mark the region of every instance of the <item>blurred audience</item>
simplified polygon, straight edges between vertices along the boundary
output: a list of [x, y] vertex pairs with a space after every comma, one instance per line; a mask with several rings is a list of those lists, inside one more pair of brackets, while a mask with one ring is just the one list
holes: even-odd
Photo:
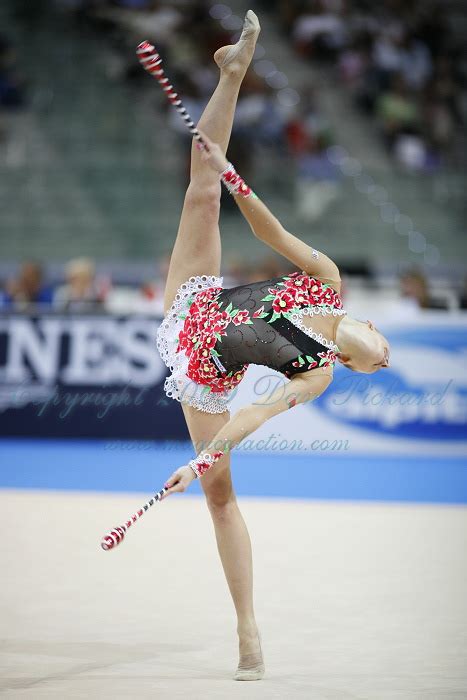
[[246, 282], [256, 282], [277, 277], [290, 271], [290, 263], [282, 258], [273, 254], [265, 255], [263, 259], [258, 263], [247, 266], [246, 275]]
[[[383, 0], [379, 3], [354, 0], [256, 0], [267, 11], [271, 9], [298, 53], [305, 59], [337, 70], [337, 75], [350, 94], [357, 108], [375, 122], [387, 147], [396, 160], [411, 171], [429, 171], [440, 167], [455, 153], [456, 133], [466, 120], [466, 52], [440, 0]], [[197, 121], [216, 83], [218, 74], [211, 57], [217, 48], [236, 39], [241, 29], [227, 30], [209, 14], [211, 3], [201, 0], [53, 0], [66, 15], [66, 21], [90, 27], [103, 38], [99, 45], [109, 77], [131, 84], [135, 90], [147, 88], [167, 111], [167, 118], [182, 140], [190, 138], [177, 114], [156, 90], [134, 57], [134, 46], [144, 36], [155, 42], [191, 116]], [[311, 222], [322, 216], [340, 194], [340, 174], [328, 157], [328, 148], [335, 144], [335, 136], [321, 108], [319, 90], [307, 84], [302, 85], [298, 105], [286, 105], [279, 100], [272, 79], [260, 77], [252, 68], [245, 78], [237, 108], [228, 155], [248, 182], [255, 160], [266, 163], [291, 162], [295, 165], [297, 206], [302, 218]], [[97, 276], [94, 261], [81, 257], [65, 265], [65, 282], [54, 290], [44, 282], [42, 266], [34, 261], [24, 262], [16, 278], [6, 281], [0, 305], [24, 311], [36, 304], [52, 304], [59, 311], [84, 311], [92, 309], [161, 313], [168, 259], [159, 260], [153, 279], [146, 279], [139, 284], [110, 286], [110, 280]], [[9, 38], [1, 34], [0, 39], [0, 140], [2, 128], [2, 113], [25, 104], [24, 82], [19, 76], [17, 55]], [[244, 258], [232, 256], [226, 260], [222, 271], [226, 286], [275, 277], [290, 270], [290, 263], [276, 256], [265, 257], [261, 263], [246, 264]], [[404, 300], [419, 309], [447, 309], [444, 300], [432, 297], [424, 273], [412, 269], [401, 276], [400, 285]], [[233, 199], [225, 195], [225, 205], [235, 207]], [[287, 76], [278, 72], [282, 86], [287, 85]], [[467, 292], [462, 294], [461, 305], [467, 306]], [[188, 160], [184, 165], [184, 175], [188, 177]], [[29, 3], [23, 2], [26, 14], [30, 12]]]
[[11, 109], [19, 107], [23, 105], [25, 100], [24, 91], [24, 84], [19, 75], [18, 67], [17, 54], [13, 46], [8, 37], [0, 34], [0, 109]]
[[24, 82], [20, 76], [18, 68], [17, 55], [12, 43], [6, 35], [0, 33], [0, 142], [6, 138], [7, 132], [6, 114], [25, 105], [25, 95]]
[[[197, 122], [218, 80], [218, 70], [212, 58], [217, 48], [237, 40], [242, 27], [226, 30], [219, 21], [212, 18], [209, 12], [211, 4], [203, 0], [184, 0], [178, 3], [150, 0], [94, 0], [85, 2], [80, 0], [55, 0], [65, 9], [70, 11], [77, 21], [91, 23], [95, 30], [102, 33], [103, 62], [110, 78], [131, 81], [137, 87], [153, 89], [153, 86], [134, 58], [134, 47], [143, 36], [154, 42], [164, 61], [164, 65], [193, 120]], [[230, 157], [245, 179], [251, 178], [257, 148], [265, 149], [280, 157], [286, 154], [287, 144], [285, 132], [290, 112], [278, 102], [276, 91], [251, 68], [244, 81], [236, 112], [229, 152]], [[168, 122], [184, 141], [188, 142], [190, 137], [178, 114], [153, 90], [158, 109], [166, 109]], [[189, 165], [188, 161], [182, 165], [184, 178], [188, 179]], [[225, 196], [224, 206], [229, 207], [236, 206]]]
[[403, 73], [397, 73], [392, 77], [390, 87], [383, 93], [379, 97], [376, 102], [375, 111], [380, 121], [381, 126], [387, 144], [389, 148], [393, 148], [398, 136], [405, 133], [413, 133], [418, 131], [420, 117], [417, 103], [413, 95], [409, 90]]
[[53, 294], [51, 287], [47, 285], [44, 281], [43, 269], [40, 263], [35, 261], [26, 261], [21, 266], [17, 276], [6, 282], [3, 303], [7, 307], [13, 307], [19, 310], [27, 310], [35, 305], [51, 305]]
[[[0, 286], [0, 308], [28, 313], [42, 307], [62, 313], [78, 313], [95, 312], [126, 314], [138, 313], [162, 316], [164, 309], [164, 297], [165, 283], [170, 257], [166, 255], [155, 262], [153, 276], [144, 272], [122, 276], [122, 271], [116, 271], [112, 283], [109, 274], [97, 273], [94, 261], [88, 258], [76, 258], [63, 265], [63, 279], [58, 279], [55, 286], [45, 280], [42, 266], [37, 261], [25, 261], [21, 266], [17, 275]], [[422, 270], [414, 267], [401, 274], [399, 281], [401, 296], [393, 310], [398, 320], [415, 315], [424, 310], [450, 310], [467, 308], [467, 276], [463, 290], [459, 291], [438, 282], [436, 292], [432, 293], [428, 278]], [[221, 272], [226, 287], [278, 277], [291, 272], [290, 262], [275, 253], [263, 255], [259, 260], [248, 261], [238, 253], [225, 256]], [[356, 266], [351, 273], [345, 266], [343, 275], [345, 292], [352, 296], [352, 276], [356, 274], [358, 279], [371, 276], [371, 268]], [[381, 290], [381, 294], [389, 293], [386, 310], [390, 308], [396, 285]]]
[[[415, 1], [387, 0], [374, 4], [361, 0], [277, 0], [264, 4], [278, 18], [297, 51], [307, 60], [323, 62], [336, 67], [341, 81], [348, 89], [357, 107], [374, 120], [390, 153], [401, 166], [411, 171], [433, 172], [460, 153], [456, 145], [456, 133], [463, 124], [466, 100], [464, 63], [458, 60], [462, 45], [442, 8], [441, 0]], [[181, 0], [175, 3], [164, 0], [56, 0], [58, 4], [70, 10], [82, 21], [83, 17], [104, 35], [109, 76], [150, 84], [134, 59], [134, 45], [143, 34], [156, 44], [190, 114], [197, 122], [217, 79], [217, 71], [212, 61], [212, 54], [219, 46], [234, 41], [240, 30], [227, 30], [209, 14], [211, 4], [203, 0]], [[296, 163], [298, 209], [303, 219], [314, 221], [323, 215], [339, 193], [339, 175], [325, 156], [333, 137], [317, 123], [319, 94], [314, 94], [310, 104], [307, 94], [309, 86], [302, 86], [300, 108], [284, 108], [266, 79], [260, 78], [250, 69], [243, 86], [236, 113], [229, 155], [246, 180], [253, 177], [252, 168], [258, 148], [267, 149], [279, 157], [295, 157]], [[177, 114], [165, 103], [170, 124], [185, 141], [189, 138]], [[301, 130], [303, 135], [299, 152], [292, 134]], [[187, 178], [188, 166], [185, 162], [182, 175]], [[225, 197], [225, 207], [233, 203]]]
[[418, 269], [414, 268], [401, 275], [400, 280], [400, 284], [402, 296], [412, 301], [415, 306], [420, 309], [435, 309], [448, 310], [448, 305], [446, 300], [431, 296], [428, 281], [424, 274]]
[[311, 87], [303, 88], [302, 99], [294, 117], [289, 120], [286, 130], [289, 149], [295, 160], [297, 179], [296, 185], [297, 197], [297, 208], [301, 217], [308, 222], [313, 222], [323, 216], [332, 203], [339, 196], [340, 182], [339, 171], [328, 157], [328, 148], [335, 143], [330, 125], [321, 112], [318, 103], [316, 93]]
[[465, 310], [467, 310], [467, 275], [464, 279], [463, 287], [461, 290], [459, 297], [459, 305], [460, 309]]
[[66, 311], [83, 311], [103, 306], [108, 290], [108, 282], [96, 279], [96, 274], [95, 265], [93, 261], [87, 258], [78, 258], [70, 261], [66, 266], [65, 270], [66, 284], [58, 288], [55, 292], [53, 300], [55, 308]]
[[441, 0], [416, 1], [388, 0], [371, 4], [364, 0], [277, 0], [283, 29], [291, 39], [297, 52], [308, 60], [335, 65], [342, 83], [347, 86], [358, 107], [380, 124], [384, 140], [390, 152], [400, 164], [410, 170], [430, 172], [456, 157], [456, 133], [465, 125], [466, 85], [466, 50], [461, 27], [457, 28], [453, 18], [457, 8], [446, 8]]

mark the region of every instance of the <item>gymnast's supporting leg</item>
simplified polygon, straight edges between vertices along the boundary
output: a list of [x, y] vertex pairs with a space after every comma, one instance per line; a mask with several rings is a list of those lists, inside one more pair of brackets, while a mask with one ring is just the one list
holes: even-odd
[[[216, 469], [205, 475], [201, 481], [213, 521], [217, 544], [223, 567], [236, 610], [241, 665], [248, 667], [258, 667], [261, 657], [253, 604], [253, 587], [251, 543], [246, 526], [237, 504], [230, 477], [230, 455], [226, 454], [216, 465]], [[170, 306], [178, 288], [191, 275], [220, 275], [221, 250], [220, 235], [218, 224], [220, 191], [219, 177], [202, 159], [193, 142], [191, 169], [191, 180], [186, 196], [179, 229], [169, 267], [164, 304], [166, 311]], [[255, 16], [250, 16], [250, 24], [244, 32], [240, 50], [223, 47], [214, 56], [221, 70], [219, 83], [201, 118], [198, 126], [222, 147], [225, 153], [227, 148], [240, 86], [253, 54], [259, 27]], [[208, 414], [182, 403], [189, 432], [197, 453], [203, 443], [207, 445], [229, 418], [228, 410], [222, 414]]]
[[[230, 456], [228, 453], [217, 462], [215, 468], [206, 473], [201, 480], [208, 506], [213, 522], [218, 549], [224, 571], [237, 614], [237, 630], [239, 638], [239, 652], [241, 665], [247, 667], [257, 667], [262, 660], [253, 603], [253, 576], [251, 543], [247, 528], [237, 503], [231, 480], [230, 465]], [[207, 415], [183, 403], [183, 408], [191, 438], [198, 454], [201, 446], [209, 444], [216, 433], [229, 419], [229, 413]]]

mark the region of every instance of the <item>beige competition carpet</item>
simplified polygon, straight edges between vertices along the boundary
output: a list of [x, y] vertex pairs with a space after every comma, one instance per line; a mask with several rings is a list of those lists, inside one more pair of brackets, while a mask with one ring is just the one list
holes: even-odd
[[1, 588], [0, 631], [0, 696], [7, 698], [125, 699], [152, 698], [159, 700], [261, 699], [352, 700], [459, 700], [467, 697], [467, 508], [455, 507], [246, 499], [240, 502], [253, 539], [257, 615], [262, 634], [267, 673], [263, 681], [243, 684], [232, 680], [237, 658], [234, 614], [218, 557], [210, 519], [202, 499], [185, 495], [168, 499], [145, 515], [116, 550], [105, 553], [99, 547], [101, 535], [136, 509], [148, 494], [110, 494], [3, 490], [0, 495], [3, 530], [0, 544]]

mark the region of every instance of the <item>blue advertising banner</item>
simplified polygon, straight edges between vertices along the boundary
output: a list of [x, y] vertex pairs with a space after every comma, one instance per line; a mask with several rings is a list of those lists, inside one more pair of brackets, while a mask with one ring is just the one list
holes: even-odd
[[400, 364], [396, 361], [390, 368], [370, 376], [360, 376], [357, 380], [347, 372], [339, 373], [330, 388], [317, 402], [324, 413], [342, 424], [368, 431], [376, 435], [427, 441], [459, 442], [467, 440], [467, 335], [465, 327], [445, 327], [441, 333], [439, 327], [427, 327], [393, 330], [390, 334], [391, 345], [402, 360]]
[[[0, 436], [71, 438], [102, 438], [156, 440], [189, 440], [180, 404], [164, 396], [163, 384], [167, 371], [157, 352], [155, 340], [159, 319], [147, 316], [71, 315], [46, 314], [39, 316], [13, 314], [0, 316]], [[461, 314], [428, 313], [408, 323], [377, 323], [391, 342], [391, 367], [371, 375], [356, 374], [337, 365], [333, 383], [318, 400], [301, 405], [272, 419], [239, 444], [237, 450], [269, 452], [322, 452], [457, 456], [467, 455], [467, 317]], [[262, 367], [251, 365], [231, 402], [231, 412], [258, 399], [264, 401], [278, 386], [287, 384], [282, 375]]]
[[[310, 451], [371, 454], [421, 454], [432, 456], [467, 456], [467, 315], [428, 312], [406, 323], [384, 322], [384, 318], [378, 318], [378, 326], [389, 339], [391, 347], [391, 367], [370, 375], [358, 374], [336, 364], [332, 385], [315, 401], [296, 406], [293, 410], [272, 419], [244, 441], [244, 448], [253, 450], [259, 445], [267, 445], [269, 449], [292, 452]], [[255, 366], [249, 369], [239, 392], [232, 403], [233, 410], [260, 397], [263, 401], [284, 383], [280, 375]]]
[[144, 439], [188, 439], [180, 404], [166, 398], [162, 385], [167, 372], [157, 352], [155, 338], [159, 320], [145, 316], [128, 317], [44, 314], [40, 316], [8, 315], [0, 316], [0, 436], [6, 436]]

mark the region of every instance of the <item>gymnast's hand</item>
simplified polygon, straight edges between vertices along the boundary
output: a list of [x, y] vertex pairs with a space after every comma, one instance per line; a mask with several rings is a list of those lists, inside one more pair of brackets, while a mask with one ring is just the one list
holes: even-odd
[[204, 143], [198, 142], [197, 147], [201, 152], [201, 159], [205, 162], [214, 170], [220, 174], [224, 172], [229, 165], [229, 163], [219, 145], [213, 142], [200, 129], [199, 131]]
[[188, 466], [183, 466], [176, 470], [169, 478], [163, 486], [168, 489], [162, 498], [165, 498], [173, 493], [184, 492], [195, 478], [194, 471]]

